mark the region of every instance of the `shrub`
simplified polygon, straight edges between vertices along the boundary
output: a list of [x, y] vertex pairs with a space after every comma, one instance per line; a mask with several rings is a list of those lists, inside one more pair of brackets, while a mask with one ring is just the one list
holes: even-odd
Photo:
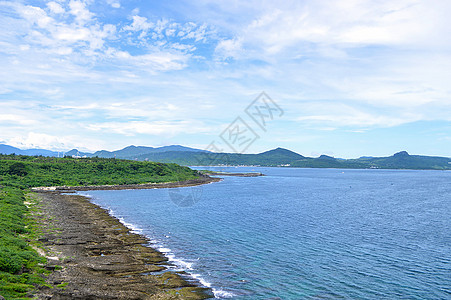
[[27, 167], [24, 163], [20, 162], [16, 162], [12, 164], [9, 167], [8, 173], [12, 175], [22, 176], [26, 176], [28, 173]]

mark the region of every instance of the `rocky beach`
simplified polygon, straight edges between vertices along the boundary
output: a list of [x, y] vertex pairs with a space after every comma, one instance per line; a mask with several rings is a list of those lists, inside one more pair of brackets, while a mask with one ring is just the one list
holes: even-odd
[[[62, 191], [46, 191], [36, 192], [39, 205], [39, 222], [42, 227], [43, 234], [39, 240], [45, 250], [40, 250], [41, 254], [47, 257], [47, 263], [46, 268], [53, 271], [48, 277], [47, 281], [52, 287], [45, 287], [39, 290], [37, 295], [39, 299], [205, 299], [214, 297], [210, 290], [199, 286], [199, 282], [194, 282], [181, 272], [168, 271], [167, 258], [161, 253], [148, 246], [148, 238], [132, 232], [117, 219], [109, 215], [107, 211], [90, 202], [88, 198], [79, 195], [66, 193]], [[218, 178], [206, 178], [198, 182], [192, 182], [152, 185], [152, 188], [161, 187], [176, 187], [187, 186], [218, 181]], [[144, 188], [141, 184], [126, 188]], [[110, 189], [120, 189], [124, 186], [110, 186]], [[78, 187], [74, 189], [87, 189]]]

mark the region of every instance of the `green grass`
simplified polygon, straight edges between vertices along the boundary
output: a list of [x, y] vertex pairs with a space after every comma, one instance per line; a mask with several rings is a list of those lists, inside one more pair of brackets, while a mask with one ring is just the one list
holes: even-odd
[[38, 263], [45, 263], [45, 258], [39, 256], [37, 252], [26, 242], [35, 233], [29, 228], [33, 228], [33, 221], [28, 216], [29, 211], [25, 203], [24, 191], [16, 188], [2, 188], [0, 195], [0, 294], [7, 299], [18, 299], [26, 297], [28, 292], [34, 290], [36, 286], [46, 284], [42, 274], [46, 272]]
[[56, 287], [62, 289], [66, 289], [66, 288], [69, 283], [68, 282], [64, 282], [62, 283], [57, 285]]

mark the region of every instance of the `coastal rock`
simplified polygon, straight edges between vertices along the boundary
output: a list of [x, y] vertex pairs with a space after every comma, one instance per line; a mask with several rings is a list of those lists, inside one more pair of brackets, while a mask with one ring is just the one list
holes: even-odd
[[[117, 219], [109, 215], [107, 211], [90, 202], [87, 198], [76, 195], [64, 195], [57, 192], [46, 191], [39, 194], [42, 207], [40, 222], [44, 224], [44, 236], [39, 240], [45, 245], [47, 252], [58, 258], [57, 262], [48, 260], [46, 268], [53, 271], [46, 280], [52, 287], [42, 287], [36, 295], [38, 299], [171, 299], [207, 299], [213, 296], [211, 291], [185, 280], [182, 274], [177, 274], [167, 270], [167, 258], [161, 253], [145, 245], [149, 242], [146, 237], [133, 233]], [[57, 232], [53, 228], [58, 228]]]

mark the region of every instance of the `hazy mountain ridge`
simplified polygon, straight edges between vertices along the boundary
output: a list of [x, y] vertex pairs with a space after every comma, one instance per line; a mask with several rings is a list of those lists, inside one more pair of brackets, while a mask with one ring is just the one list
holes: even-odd
[[[256, 154], [222, 153], [214, 153], [203, 150], [176, 145], [166, 146], [158, 148], [132, 145], [116, 151], [109, 151], [103, 150], [92, 153], [80, 152], [76, 149], [70, 150], [64, 154], [68, 156], [114, 158], [136, 160], [145, 160], [168, 163], [176, 163], [182, 165], [232, 165], [277, 166], [312, 168], [341, 168], [364, 169], [372, 168], [379, 169], [422, 169], [451, 170], [451, 158], [445, 157], [410, 155], [405, 150], [388, 157], [375, 157], [365, 156], [355, 159], [339, 159], [326, 155], [322, 155], [317, 158], [306, 157], [284, 148], [278, 148]], [[7, 154], [55, 156], [62, 156], [64, 152], [59, 152], [42, 149], [35, 149], [23, 150], [8, 145], [0, 144], [0, 153]]]
[[54, 151], [43, 149], [29, 149], [25, 150], [4, 144], [0, 144], [0, 154], [11, 154], [37, 156], [41, 155], [46, 156], [78, 156], [110, 158], [135, 159], [140, 155], [150, 153], [166, 152], [171, 151], [202, 152], [206, 152], [208, 151], [178, 145], [174, 145], [158, 147], [154, 147], [136, 146], [132, 145], [119, 150], [112, 151], [102, 150], [92, 153], [86, 152], [82, 152], [77, 149], [73, 149], [65, 152], [63, 151]]
[[145, 154], [152, 153], [170, 152], [171, 151], [177, 152], [181, 151], [186, 152], [206, 152], [206, 151], [198, 149], [183, 146], [179, 145], [174, 145], [158, 147], [154, 148], [155, 147], [137, 146], [131, 145], [120, 150], [112, 151], [101, 150], [90, 155], [95, 157], [95, 156], [108, 158], [112, 158], [135, 159], [140, 156]]
[[10, 154], [25, 155], [36, 156], [34, 155], [51, 156], [55, 156], [55, 157], [59, 155], [62, 156], [63, 152], [54, 151], [43, 149], [29, 149], [23, 150], [16, 147], [11, 146], [3, 144], [0, 144], [0, 153], [3, 154]]

